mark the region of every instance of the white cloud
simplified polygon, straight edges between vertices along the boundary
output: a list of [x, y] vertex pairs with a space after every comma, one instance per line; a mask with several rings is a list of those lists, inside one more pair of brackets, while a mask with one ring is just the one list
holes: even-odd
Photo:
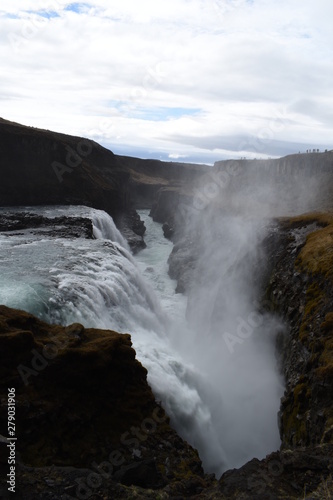
[[295, 147], [332, 147], [331, 91], [333, 84], [332, 32], [330, 22], [333, 12], [333, 4], [328, 0], [311, 1], [283, 0], [277, 3], [272, 0], [173, 0], [169, 2], [144, 0], [139, 3], [132, 0], [115, 1], [99, 0], [77, 3], [60, 0], [38, 2], [30, 0], [12, 0], [6, 7], [0, 6], [1, 32], [0, 37], [1, 85], [0, 89], [1, 115], [5, 118], [40, 127], [81, 135], [88, 135], [117, 151], [149, 152], [176, 158], [207, 157], [208, 162], [226, 155], [243, 155], [248, 151], [239, 149], [251, 141], [254, 154], [283, 154]]

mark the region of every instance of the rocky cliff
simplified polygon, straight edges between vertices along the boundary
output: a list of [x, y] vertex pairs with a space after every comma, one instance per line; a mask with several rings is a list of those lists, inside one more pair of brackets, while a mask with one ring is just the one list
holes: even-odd
[[[78, 323], [65, 327], [46, 324], [27, 313], [0, 306], [0, 348], [1, 394], [0, 421], [2, 432], [7, 435], [7, 388], [15, 388], [16, 417], [17, 497], [27, 499], [50, 498], [85, 498], [105, 488], [111, 498], [129, 498], [133, 487], [138, 486], [144, 491], [168, 487], [170, 493], [187, 496], [203, 489], [207, 485], [197, 453], [170, 428], [168, 417], [154, 398], [146, 379], [147, 371], [136, 359], [129, 335], [85, 328]], [[7, 443], [3, 438], [0, 444], [1, 497], [6, 499]]]
[[279, 339], [279, 346], [283, 369], [286, 381], [286, 392], [281, 404], [280, 417], [280, 429], [283, 448], [293, 448], [333, 443], [333, 255], [333, 216], [329, 214], [311, 214], [279, 222], [282, 228], [282, 239], [275, 255], [276, 263], [268, 285], [267, 296], [273, 307], [288, 320], [289, 332]]

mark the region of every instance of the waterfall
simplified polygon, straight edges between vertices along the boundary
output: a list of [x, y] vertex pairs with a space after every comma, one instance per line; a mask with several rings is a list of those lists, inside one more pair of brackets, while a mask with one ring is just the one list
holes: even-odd
[[[52, 218], [60, 215], [87, 217], [92, 220], [95, 240], [80, 238], [52, 238], [41, 234], [24, 233], [10, 236], [0, 235], [0, 301], [6, 305], [26, 310], [49, 322], [67, 325], [74, 322], [82, 323], [86, 327], [110, 329], [125, 333], [130, 333], [137, 357], [148, 370], [148, 380], [156, 396], [171, 417], [172, 424], [199, 452], [206, 471], [219, 474], [227, 468], [239, 466], [254, 456], [262, 457], [279, 446], [279, 442], [275, 417], [278, 409], [281, 386], [274, 368], [273, 336], [275, 326], [267, 316], [256, 333], [236, 347], [232, 356], [223, 337], [224, 333], [237, 331], [237, 317], [247, 318], [252, 310], [247, 293], [249, 285], [244, 268], [240, 265], [249, 247], [254, 257], [257, 239], [246, 225], [224, 223], [223, 230], [226, 237], [217, 257], [215, 244], [208, 234], [203, 234], [207, 244], [198, 267], [197, 287], [189, 297], [189, 322], [185, 320], [186, 297], [175, 294], [175, 283], [168, 278], [166, 260], [172, 245], [164, 239], [160, 225], [153, 223], [146, 212], [141, 215], [146, 219], [148, 247], [133, 258], [111, 217], [101, 211], [85, 207], [59, 207], [35, 208], [27, 207], [26, 211], [40, 213]], [[263, 335], [267, 329], [272, 331], [271, 338]], [[238, 267], [238, 274], [231, 271]]]
[[93, 233], [96, 239], [107, 239], [115, 243], [119, 243], [125, 249], [129, 250], [128, 244], [115, 225], [112, 217], [105, 212], [101, 210], [92, 209], [89, 215], [92, 221], [93, 225]]

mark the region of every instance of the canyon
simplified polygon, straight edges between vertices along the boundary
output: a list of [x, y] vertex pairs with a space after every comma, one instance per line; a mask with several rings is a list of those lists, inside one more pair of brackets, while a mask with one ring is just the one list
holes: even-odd
[[[242, 217], [241, 234], [257, 219], [264, 220], [268, 230], [260, 241], [260, 256], [251, 272], [257, 275], [258, 301], [255, 308], [263, 317], [267, 313], [283, 318], [284, 326], [276, 334], [276, 358], [285, 386], [278, 417], [281, 448], [260, 460], [254, 458], [240, 467], [226, 471], [219, 477], [204, 472], [198, 452], [179, 436], [170, 423], [169, 417], [155, 397], [147, 381], [147, 370], [136, 358], [130, 335], [102, 329], [86, 328], [79, 323], [66, 326], [47, 323], [24, 311], [0, 306], [1, 396], [3, 401], [8, 387], [16, 387], [19, 454], [18, 491], [22, 498], [180, 498], [241, 499], [328, 498], [332, 495], [333, 439], [333, 292], [332, 287], [333, 253], [333, 152], [300, 154], [269, 160], [232, 160], [216, 162], [214, 166], [171, 163], [118, 156], [89, 139], [74, 137], [24, 126], [0, 119], [1, 175], [0, 206], [9, 210], [0, 220], [0, 231], [6, 235], [26, 230], [47, 231], [51, 238], [94, 238], [91, 223], [87, 217], [62, 216], [55, 220], [30, 214], [10, 215], [10, 207], [68, 205], [82, 205], [105, 211], [111, 216], [134, 253], [144, 248], [145, 228], [135, 210], [149, 209], [154, 220], [162, 224], [165, 236], [172, 239], [173, 249], [169, 259], [169, 273], [177, 282], [177, 291], [187, 295], [189, 315], [197, 306], [196, 289], [204, 284], [200, 270], [204, 259], [214, 258], [229, 226], [222, 230], [220, 221], [227, 216]], [[218, 292], [213, 303], [212, 330], [222, 301], [218, 274], [215, 270]], [[3, 479], [7, 469], [6, 440], [0, 442], [0, 471]], [[2, 401], [0, 419], [2, 429], [6, 427], [6, 406]], [[246, 339], [233, 336], [231, 340], [233, 348]], [[245, 252], [240, 262], [250, 262], [251, 255]], [[212, 242], [211, 253], [205, 254], [207, 241]], [[234, 274], [235, 268], [231, 266], [224, 278]], [[6, 495], [6, 487], [3, 481], [1, 494]]]

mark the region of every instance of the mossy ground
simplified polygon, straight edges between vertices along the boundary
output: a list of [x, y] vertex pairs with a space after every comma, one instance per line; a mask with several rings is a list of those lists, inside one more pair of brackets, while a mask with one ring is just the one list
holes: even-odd
[[296, 263], [299, 268], [313, 274], [319, 274], [327, 279], [333, 281], [333, 215], [329, 214], [318, 214], [316, 222], [319, 226], [321, 225], [325, 226], [309, 234], [307, 237], [306, 243], [301, 250]]

